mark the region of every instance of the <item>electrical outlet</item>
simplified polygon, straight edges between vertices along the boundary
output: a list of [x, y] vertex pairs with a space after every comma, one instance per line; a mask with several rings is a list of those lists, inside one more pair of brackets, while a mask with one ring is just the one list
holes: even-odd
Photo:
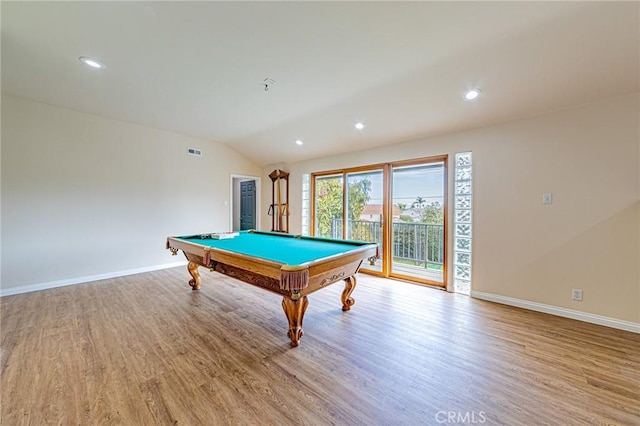
[[582, 301], [583, 299], [583, 290], [581, 289], [572, 289], [572, 300], [578, 301]]
[[543, 204], [552, 204], [552, 193], [545, 193], [543, 194], [543, 198], [542, 200]]

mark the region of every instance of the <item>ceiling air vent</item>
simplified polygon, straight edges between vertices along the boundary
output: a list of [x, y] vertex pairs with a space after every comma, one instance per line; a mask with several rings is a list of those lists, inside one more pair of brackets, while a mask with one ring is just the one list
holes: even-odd
[[202, 150], [193, 148], [188, 148], [187, 152], [189, 155], [198, 156], [202, 156]]

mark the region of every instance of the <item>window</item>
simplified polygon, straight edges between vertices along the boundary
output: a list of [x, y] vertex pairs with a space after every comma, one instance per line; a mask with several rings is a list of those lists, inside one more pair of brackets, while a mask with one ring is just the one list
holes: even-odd
[[302, 214], [302, 222], [301, 231], [302, 235], [309, 235], [310, 209], [310, 174], [302, 174], [302, 206], [301, 210]]
[[453, 261], [454, 265], [454, 292], [469, 294], [471, 290], [472, 268], [472, 156], [472, 152], [465, 152], [455, 154], [454, 201], [454, 257]]

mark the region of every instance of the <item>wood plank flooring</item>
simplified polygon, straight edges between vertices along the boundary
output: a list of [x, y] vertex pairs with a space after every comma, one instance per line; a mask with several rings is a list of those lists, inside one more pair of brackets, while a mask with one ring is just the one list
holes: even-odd
[[411, 284], [360, 275], [353, 295], [356, 303], [350, 312], [341, 312], [339, 283], [310, 295], [304, 323], [305, 334], [298, 348], [290, 348], [280, 297], [216, 273], [202, 272], [202, 290], [193, 293], [187, 285], [189, 275], [184, 267], [1, 298], [0, 421], [3, 425], [118, 425], [427, 425], [450, 424], [553, 425], [640, 425], [640, 335], [477, 300]]

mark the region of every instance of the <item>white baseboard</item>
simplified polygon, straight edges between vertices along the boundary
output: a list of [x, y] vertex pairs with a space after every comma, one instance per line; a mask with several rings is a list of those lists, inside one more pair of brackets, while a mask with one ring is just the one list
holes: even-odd
[[48, 289], [78, 284], [136, 274], [154, 271], [186, 265], [188, 261], [180, 261], [165, 264], [139, 268], [89, 276], [53, 281], [48, 282], [16, 287], [12, 287], [5, 289], [0, 289], [0, 297]]
[[632, 322], [569, 309], [560, 307], [503, 296], [483, 292], [471, 291], [471, 296], [475, 298], [507, 305], [522, 308], [586, 322], [623, 330], [640, 334], [640, 323]]

